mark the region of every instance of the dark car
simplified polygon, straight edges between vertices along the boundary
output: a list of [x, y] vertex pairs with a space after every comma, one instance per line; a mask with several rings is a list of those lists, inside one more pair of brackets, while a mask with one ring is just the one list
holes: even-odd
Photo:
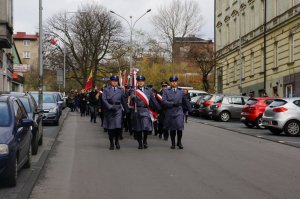
[[250, 98], [246, 96], [224, 95], [226, 96], [221, 97], [214, 102], [211, 106], [210, 115], [213, 119], [217, 121], [220, 120], [223, 122], [228, 122], [231, 118], [238, 119], [240, 118], [240, 115], [242, 111], [243, 106], [247, 103], [245, 102]]
[[43, 115], [41, 111], [38, 110], [38, 108], [37, 104], [35, 100], [31, 95], [27, 93], [15, 92], [11, 92], [9, 95], [17, 97], [22, 102], [29, 117], [29, 118], [33, 120], [32, 133], [32, 154], [35, 155], [37, 154], [39, 145], [42, 145], [43, 141], [42, 122]]
[[0, 179], [4, 181], [8, 186], [16, 186], [18, 173], [18, 170], [23, 167], [28, 168], [31, 166], [31, 137], [32, 139], [31, 127], [34, 121], [29, 118], [23, 105], [20, 100], [12, 96], [0, 96]]
[[204, 97], [201, 101], [199, 109], [199, 115], [207, 118], [211, 118], [210, 115], [211, 106], [214, 102], [219, 100], [220, 99], [225, 95], [222, 94], [211, 94], [204, 96]]
[[256, 126], [258, 128], [264, 128], [264, 126], [262, 124], [262, 116], [264, 112], [266, 107], [270, 105], [274, 100], [274, 98], [266, 97], [257, 97], [253, 98], [250, 98], [247, 102], [245, 106], [243, 107], [241, 115], [241, 122], [245, 124], [247, 127], [252, 128]]
[[191, 115], [194, 116], [200, 116], [199, 110], [201, 102], [202, 103], [204, 99], [204, 98], [206, 95], [201, 95], [203, 96], [197, 96], [197, 98], [195, 97], [193, 98], [196, 98], [194, 102], [191, 101], [192, 109]]
[[[43, 92], [43, 123], [53, 123], [58, 126], [61, 113], [61, 110], [60, 103], [57, 101], [56, 94], [53, 93]], [[30, 92], [30, 95], [32, 95], [37, 103], [38, 101], [38, 92]]]

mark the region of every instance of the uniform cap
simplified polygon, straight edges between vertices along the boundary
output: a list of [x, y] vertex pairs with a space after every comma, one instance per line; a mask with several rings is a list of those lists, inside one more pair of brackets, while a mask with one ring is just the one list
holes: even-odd
[[163, 81], [162, 83], [161, 81], [161, 86], [168, 86], [168, 83]]
[[170, 83], [171, 82], [174, 81], [178, 81], [178, 77], [177, 76], [173, 76], [169, 78]]
[[110, 80], [113, 81], [118, 81], [119, 80], [118, 76], [114, 75], [110, 77]]
[[145, 77], [141, 75], [139, 76], [137, 76], [136, 79], [138, 81], [145, 81]]

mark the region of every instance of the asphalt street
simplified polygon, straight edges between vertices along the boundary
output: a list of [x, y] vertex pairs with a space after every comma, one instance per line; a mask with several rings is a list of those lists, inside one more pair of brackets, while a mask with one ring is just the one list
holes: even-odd
[[90, 123], [87, 117], [81, 118], [78, 113], [70, 113], [64, 124], [62, 129], [37, 183], [32, 192], [30, 199], [51, 199], [55, 198], [64, 199], [92, 199], [96, 198], [107, 199], [134, 199], [138, 198], [149, 199], [157, 198], [162, 199], [179, 199], [220, 198], [224, 199], [259, 198], [267, 199], [272, 198], [299, 198], [300, 171], [299, 167], [300, 163], [299, 148], [289, 146], [259, 138], [200, 123], [191, 118], [184, 132], [183, 138], [184, 150], [170, 150], [170, 143], [159, 139], [153, 135], [149, 137], [149, 149], [138, 151], [136, 142], [129, 135], [125, 134], [125, 139], [121, 141], [121, 150], [108, 151], [108, 140], [107, 135], [100, 127], [99, 123]]

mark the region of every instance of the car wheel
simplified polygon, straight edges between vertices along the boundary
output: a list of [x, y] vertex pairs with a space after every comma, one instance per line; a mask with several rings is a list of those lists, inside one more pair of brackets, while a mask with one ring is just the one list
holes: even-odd
[[246, 127], [247, 126], [249, 128], [253, 128], [255, 125], [254, 124], [249, 122], [246, 122], [244, 123]]
[[230, 119], [230, 113], [227, 111], [222, 111], [219, 116], [220, 120], [223, 122], [228, 122]]
[[290, 120], [292, 121], [288, 121], [284, 127], [284, 133], [289, 136], [296, 136], [300, 134], [300, 125], [299, 121], [295, 120]]
[[270, 128], [269, 130], [270, 130], [272, 134], [276, 135], [280, 135], [282, 132], [282, 130], [278, 129], [274, 129]]
[[255, 126], [259, 129], [264, 129], [265, 128], [262, 123], [262, 116], [260, 116], [256, 119], [255, 124]]
[[10, 166], [11, 171], [8, 177], [6, 182], [7, 186], [11, 187], [15, 187], [17, 185], [18, 171], [18, 161], [17, 157], [14, 157], [14, 160], [12, 162], [11, 168]]
[[31, 166], [32, 151], [32, 149], [31, 144], [30, 146], [27, 153], [27, 160], [25, 164], [24, 163], [24, 168], [30, 168]]

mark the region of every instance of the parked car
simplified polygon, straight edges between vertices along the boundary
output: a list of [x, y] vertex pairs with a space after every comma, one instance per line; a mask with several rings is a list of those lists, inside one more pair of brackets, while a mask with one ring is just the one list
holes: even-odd
[[210, 118], [210, 114], [209, 114], [211, 106], [215, 101], [218, 101], [225, 95], [221, 94], [207, 94], [209, 95], [205, 95], [202, 100], [199, 106], [199, 116], [204, 116], [202, 117]]
[[29, 94], [28, 93], [14, 92], [9, 93], [11, 94], [6, 94], [8, 95], [16, 97], [21, 101], [24, 106], [29, 118], [33, 120], [32, 133], [32, 139], [31, 143], [32, 147], [32, 154], [35, 155], [37, 154], [39, 145], [42, 145], [43, 141], [43, 137], [42, 124], [43, 115], [41, 111], [38, 110], [38, 107], [36, 102], [33, 97]]
[[60, 112], [60, 116], [62, 114], [62, 110], [66, 107], [66, 104], [62, 95], [60, 92], [50, 91], [46, 91], [43, 93], [48, 93], [53, 94], [57, 103], [59, 107]]
[[244, 105], [245, 105], [249, 97], [245, 96], [222, 96], [224, 97], [219, 97], [211, 106], [211, 108], [209, 114], [213, 119], [217, 121], [219, 120], [223, 122], [227, 122], [232, 118], [239, 119]]
[[245, 106], [243, 107], [242, 112], [240, 116], [241, 118], [241, 122], [245, 124], [247, 127], [252, 128], [256, 126], [259, 129], [264, 128], [263, 124], [262, 126], [262, 116], [264, 112], [266, 107], [270, 105], [274, 100], [274, 98], [266, 97], [254, 97], [256, 98], [251, 98], [247, 101]]
[[191, 115], [194, 116], [198, 116], [200, 115], [199, 110], [201, 102], [202, 104], [203, 98], [207, 95], [204, 95], [202, 96], [193, 97], [196, 98], [194, 102], [191, 101], [192, 110]]
[[198, 90], [188, 90], [188, 94], [189, 92], [191, 99], [193, 97], [207, 95], [208, 93], [204, 91]]
[[[60, 106], [55, 97], [55, 94], [53, 93], [43, 92], [43, 123], [52, 123], [56, 125], [59, 125], [60, 111]], [[30, 92], [30, 93], [34, 98], [36, 101], [37, 103], [38, 101], [38, 92]]]
[[292, 136], [296, 136], [300, 134], [300, 98], [298, 97], [296, 98], [292, 98], [276, 99], [266, 108], [262, 118], [262, 124], [274, 134], [277, 135], [283, 132], [287, 135]]
[[0, 98], [0, 179], [4, 181], [9, 186], [16, 186], [17, 182], [18, 171], [23, 167], [28, 168], [31, 166], [31, 137], [32, 139], [31, 127], [33, 124], [33, 120], [29, 118], [23, 105], [20, 100], [12, 96], [5, 96], [1, 95]]

